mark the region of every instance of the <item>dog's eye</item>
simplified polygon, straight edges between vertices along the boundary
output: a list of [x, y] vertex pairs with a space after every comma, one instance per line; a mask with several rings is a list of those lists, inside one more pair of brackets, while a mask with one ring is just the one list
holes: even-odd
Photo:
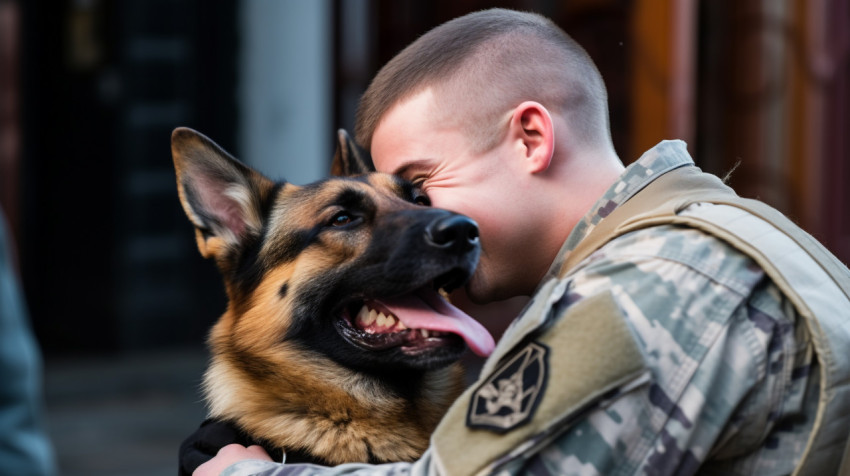
[[330, 221], [329, 225], [336, 227], [343, 226], [349, 224], [354, 221], [354, 217], [350, 213], [346, 211], [341, 211], [334, 215]]
[[413, 203], [422, 206], [431, 207], [431, 202], [428, 196], [423, 193], [419, 192], [414, 192], [413, 199]]

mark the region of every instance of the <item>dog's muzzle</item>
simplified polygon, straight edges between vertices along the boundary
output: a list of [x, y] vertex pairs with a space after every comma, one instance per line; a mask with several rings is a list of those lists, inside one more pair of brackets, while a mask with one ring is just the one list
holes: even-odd
[[431, 246], [444, 250], [461, 254], [471, 250], [479, 243], [479, 233], [477, 224], [471, 219], [465, 216], [453, 214], [437, 218], [426, 227], [425, 232], [426, 242]]

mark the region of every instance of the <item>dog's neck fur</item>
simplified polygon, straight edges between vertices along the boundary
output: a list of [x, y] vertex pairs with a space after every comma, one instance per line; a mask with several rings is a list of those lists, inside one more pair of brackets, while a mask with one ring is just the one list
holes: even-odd
[[[459, 364], [424, 373], [418, 398], [413, 400], [403, 398], [386, 389], [375, 391], [374, 387], [386, 385], [373, 376], [346, 370], [325, 358], [304, 365], [303, 351], [297, 365], [281, 361], [279, 355], [287, 353], [280, 348], [265, 368], [275, 370], [264, 373], [251, 373], [239, 364], [243, 359], [225, 352], [215, 355], [205, 377], [205, 393], [212, 417], [236, 422], [243, 430], [277, 448], [301, 451], [327, 463], [409, 461], [417, 459], [428, 446], [430, 435], [449, 406], [462, 390], [462, 370]], [[255, 355], [254, 359], [263, 359], [269, 356]]]

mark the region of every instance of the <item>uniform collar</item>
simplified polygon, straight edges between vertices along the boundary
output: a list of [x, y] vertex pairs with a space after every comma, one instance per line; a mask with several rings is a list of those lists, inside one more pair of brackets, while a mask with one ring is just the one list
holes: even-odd
[[590, 233], [597, 224], [619, 206], [627, 201], [650, 183], [668, 171], [687, 165], [695, 165], [687, 150], [687, 146], [685, 142], [678, 140], [665, 140], [646, 152], [636, 161], [627, 167], [616, 181], [591, 208], [587, 214], [577, 223], [561, 248], [557, 256], [546, 275], [543, 282], [557, 276], [563, 263], [580, 242]]

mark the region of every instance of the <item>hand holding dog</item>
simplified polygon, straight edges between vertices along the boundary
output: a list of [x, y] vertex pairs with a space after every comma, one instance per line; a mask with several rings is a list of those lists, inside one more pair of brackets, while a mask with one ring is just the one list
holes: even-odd
[[244, 460], [260, 460], [272, 462], [273, 461], [261, 446], [254, 445], [247, 447], [236, 443], [224, 447], [218, 452], [216, 456], [200, 466], [193, 472], [193, 476], [217, 476], [228, 467], [237, 462]]

